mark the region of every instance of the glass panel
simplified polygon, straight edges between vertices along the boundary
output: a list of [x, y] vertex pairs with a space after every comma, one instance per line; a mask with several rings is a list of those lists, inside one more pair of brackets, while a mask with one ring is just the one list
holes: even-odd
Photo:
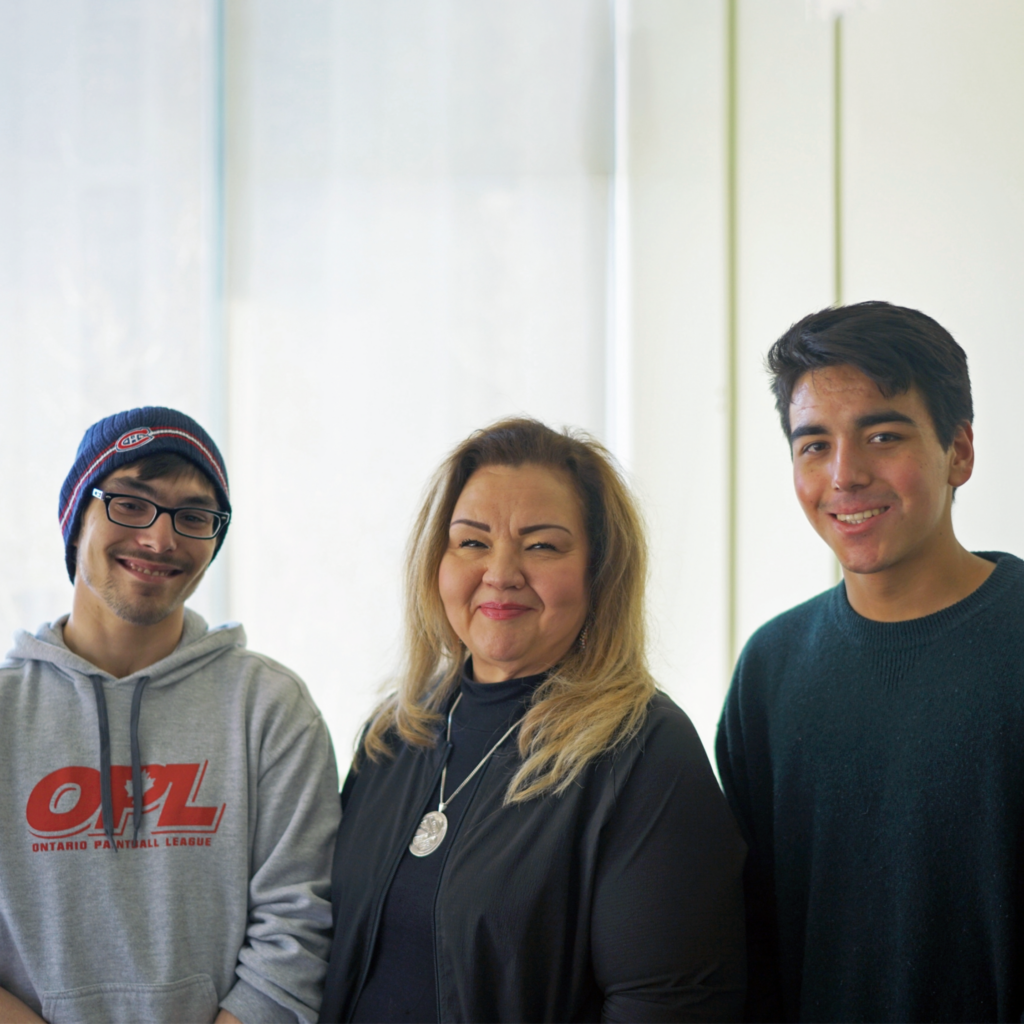
[[[212, 0], [176, 0], [170, 4], [121, 0], [56, 0], [52, 3], [3, 0], [0, 4], [0, 380], [25, 384], [6, 388], [0, 414], [0, 474], [19, 481], [19, 494], [0, 495], [0, 655], [16, 627], [35, 628], [67, 611], [71, 596], [57, 521], [58, 490], [87, 426], [108, 414], [142, 405], [174, 406], [194, 416], [223, 443], [210, 418], [209, 338], [219, 315], [212, 245], [216, 156]], [[221, 621], [210, 609], [209, 588], [218, 558], [190, 603], [205, 616]], [[31, 459], [24, 438], [33, 422]]]

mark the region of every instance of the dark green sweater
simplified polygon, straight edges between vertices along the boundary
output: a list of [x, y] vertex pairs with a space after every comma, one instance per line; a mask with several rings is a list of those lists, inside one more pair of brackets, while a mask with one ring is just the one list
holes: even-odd
[[895, 624], [864, 619], [850, 608], [843, 584], [769, 622], [752, 637], [740, 658], [720, 722], [717, 750], [722, 783], [748, 843], [747, 881], [750, 1019], [834, 1021], [955, 1021], [1022, 1020], [1024, 987], [1024, 562], [1009, 554], [982, 554], [998, 564], [988, 580], [970, 597], [934, 615]]

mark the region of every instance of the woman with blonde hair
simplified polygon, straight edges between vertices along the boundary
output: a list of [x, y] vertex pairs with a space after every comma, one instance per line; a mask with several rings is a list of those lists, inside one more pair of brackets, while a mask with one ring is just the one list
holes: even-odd
[[344, 787], [333, 880], [335, 933], [321, 1021], [663, 1021], [739, 1019], [743, 1007], [744, 963], [741, 880], [745, 850], [691, 723], [649, 676], [645, 650], [646, 545], [637, 507], [603, 447], [581, 433], [553, 431], [535, 420], [511, 418], [472, 435], [455, 449], [436, 474], [412, 533], [407, 571], [406, 662], [396, 690], [373, 712]]

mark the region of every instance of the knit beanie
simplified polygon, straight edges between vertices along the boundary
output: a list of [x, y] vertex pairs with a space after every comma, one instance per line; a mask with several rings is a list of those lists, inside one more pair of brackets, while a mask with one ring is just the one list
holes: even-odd
[[[75, 462], [65, 480], [60, 493], [59, 519], [65, 545], [65, 560], [70, 579], [74, 583], [76, 562], [73, 540], [77, 535], [83, 509], [92, 497], [91, 486], [117, 469], [143, 458], [162, 453], [175, 453], [189, 460], [210, 480], [222, 511], [230, 512], [228, 477], [223, 459], [216, 445], [202, 427], [187, 415], [173, 409], [158, 407], [143, 407], [122, 412], [100, 420], [87, 429], [79, 447]], [[217, 534], [214, 558], [224, 540], [227, 530], [227, 525]]]

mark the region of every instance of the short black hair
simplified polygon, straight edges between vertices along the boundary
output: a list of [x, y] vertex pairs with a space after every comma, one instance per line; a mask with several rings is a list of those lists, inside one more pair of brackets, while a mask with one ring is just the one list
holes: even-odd
[[861, 303], [827, 308], [807, 316], [791, 326], [770, 348], [766, 361], [784, 434], [790, 438], [789, 408], [795, 387], [805, 373], [830, 366], [851, 365], [873, 381], [885, 397], [905, 393], [915, 386], [922, 395], [942, 449], [949, 449], [959, 425], [973, 422], [973, 406], [966, 354], [944, 327], [920, 311], [882, 301], [866, 301]]

